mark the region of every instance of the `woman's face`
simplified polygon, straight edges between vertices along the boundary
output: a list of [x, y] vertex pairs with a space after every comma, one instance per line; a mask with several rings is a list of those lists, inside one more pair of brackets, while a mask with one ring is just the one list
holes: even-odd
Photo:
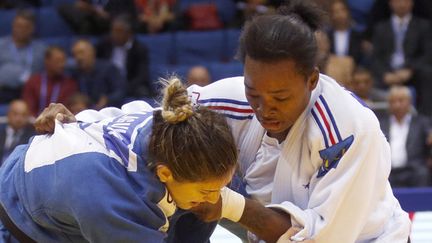
[[207, 202], [213, 204], [215, 204], [219, 200], [221, 189], [227, 185], [231, 181], [234, 171], [234, 170], [226, 175], [220, 178], [197, 182], [178, 181], [173, 177], [171, 172], [168, 167], [162, 165], [157, 167], [157, 174], [159, 178], [166, 186], [169, 192], [177, 206], [178, 207], [186, 210], [197, 206], [201, 203]]
[[255, 60], [246, 56], [244, 74], [245, 80], [244, 80], [246, 96], [249, 103], [252, 107], [261, 125], [266, 129], [269, 136], [277, 138], [281, 141], [285, 138], [290, 128], [308, 105], [311, 93], [316, 86], [318, 79], [318, 71], [316, 70], [308, 77], [300, 73], [294, 62], [288, 59], [269, 63]]

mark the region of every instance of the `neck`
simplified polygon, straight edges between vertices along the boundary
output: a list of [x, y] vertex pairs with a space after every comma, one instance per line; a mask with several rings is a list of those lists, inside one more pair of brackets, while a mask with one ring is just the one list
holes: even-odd
[[395, 16], [396, 16], [401, 19], [402, 19], [408, 16], [410, 14], [408, 13], [404, 14], [395, 14]]
[[267, 131], [267, 135], [270, 137], [277, 139], [279, 143], [282, 143], [286, 138], [290, 129], [286, 129], [288, 130], [278, 133], [272, 133]]
[[95, 61], [93, 60], [88, 63], [86, 64], [88, 65], [84, 65], [80, 68], [85, 72], [88, 72], [92, 71], [95, 63]]
[[30, 40], [18, 40], [14, 37], [12, 37], [14, 43], [16, 47], [21, 48], [27, 46], [30, 42]]
[[47, 71], [46, 70], [46, 74], [49, 79], [53, 79], [53, 80], [57, 79], [63, 75], [58, 73]]
[[345, 31], [349, 29], [349, 25], [347, 24], [342, 23], [340, 24], [335, 24], [334, 27], [336, 31]]
[[396, 120], [399, 124], [403, 123], [404, 119], [406, 116], [407, 115], [395, 115]]

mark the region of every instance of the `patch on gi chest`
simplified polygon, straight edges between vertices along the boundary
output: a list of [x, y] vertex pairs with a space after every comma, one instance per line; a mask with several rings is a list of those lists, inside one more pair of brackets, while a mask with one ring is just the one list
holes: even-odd
[[337, 166], [340, 160], [351, 145], [353, 143], [354, 137], [353, 135], [352, 135], [337, 143], [328, 148], [324, 149], [319, 152], [320, 156], [323, 160], [323, 162], [318, 171], [317, 178], [323, 177], [325, 175], [332, 169], [336, 169]]

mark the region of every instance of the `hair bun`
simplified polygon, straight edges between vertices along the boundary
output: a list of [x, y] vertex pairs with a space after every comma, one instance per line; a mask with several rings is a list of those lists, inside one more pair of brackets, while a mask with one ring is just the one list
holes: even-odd
[[296, 16], [306, 24], [314, 31], [320, 28], [323, 20], [324, 11], [315, 4], [310, 1], [302, 0], [287, 0], [284, 5], [278, 8], [277, 12], [281, 15], [292, 16]]
[[162, 79], [161, 81], [164, 83], [164, 94], [162, 102], [162, 110], [161, 114], [164, 120], [172, 124], [175, 124], [183, 121], [189, 118], [193, 113], [193, 107], [188, 95], [187, 90], [180, 80], [175, 75], [167, 80]]

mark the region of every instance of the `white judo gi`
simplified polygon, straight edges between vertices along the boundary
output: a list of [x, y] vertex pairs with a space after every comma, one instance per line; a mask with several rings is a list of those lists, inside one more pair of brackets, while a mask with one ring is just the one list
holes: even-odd
[[[240, 150], [240, 165], [247, 191], [251, 196], [268, 206], [280, 208], [291, 215], [292, 225], [303, 229], [290, 239], [300, 241], [304, 239], [312, 238], [317, 242], [341, 243], [358, 242], [407, 242], [410, 230], [410, 222], [407, 213], [403, 211], [393, 194], [388, 179], [391, 167], [389, 146], [380, 128], [379, 123], [373, 112], [350, 93], [328, 76], [320, 75], [318, 85], [312, 93], [309, 105], [292, 127], [284, 142], [280, 144], [274, 139], [267, 136], [263, 127], [259, 124], [247, 102], [244, 92], [243, 77], [228, 78], [204, 87], [192, 86], [188, 89], [195, 103], [207, 106], [226, 115]], [[282, 235], [278, 242], [288, 242], [287, 235]]]

